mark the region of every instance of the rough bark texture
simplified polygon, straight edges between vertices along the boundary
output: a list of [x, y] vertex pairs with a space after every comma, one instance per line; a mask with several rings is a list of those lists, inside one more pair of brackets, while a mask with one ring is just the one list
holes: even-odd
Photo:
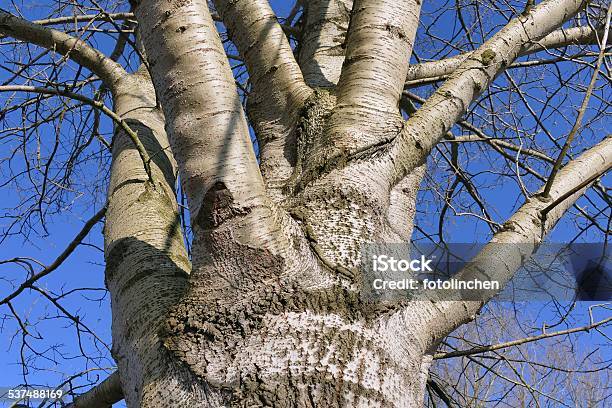
[[[304, 83], [283, 34], [265, 1], [216, 1], [216, 5], [253, 78], [252, 119], [272, 148], [262, 155], [264, 171], [260, 177], [231, 73], [205, 1], [148, 1], [136, 9], [150, 63], [152, 78], [161, 100], [172, 147], [189, 201], [194, 231], [193, 268], [184, 295], [168, 306], [169, 314], [155, 342], [163, 340], [165, 356], [186, 372], [167, 374], [178, 383], [192, 374], [201, 390], [208, 391], [210, 406], [386, 406], [413, 407], [421, 405], [432, 352], [451, 325], [466, 320], [461, 314], [444, 317], [446, 302], [425, 302], [382, 309], [380, 305], [365, 303], [359, 296], [362, 242], [403, 242], [411, 237], [414, 202], [423, 171], [423, 153], [440, 138], [479, 92], [472, 84], [486, 87], [503, 63], [510, 63], [530, 39], [544, 36], [577, 10], [581, 2], [567, 1], [553, 13], [544, 5], [525, 18], [527, 22], [547, 13], [550, 22], [521, 30], [517, 21], [475, 54], [480, 74], [462, 75], [473, 66], [458, 69], [452, 91], [465, 93], [437, 96], [418, 113], [405, 124], [398, 108], [419, 16], [420, 2], [407, 0], [401, 3], [358, 0], [353, 4], [348, 38], [343, 38], [349, 3], [314, 2], [306, 7], [306, 26], [317, 27], [305, 40], [298, 59], [307, 84], [324, 88], [309, 90]], [[268, 49], [275, 43], [277, 53], [259, 55], [253, 48]], [[414, 150], [409, 137], [415, 131], [422, 148]], [[311, 48], [317, 40], [325, 44], [326, 52]], [[280, 150], [295, 149], [281, 160]], [[399, 168], [388, 164], [397, 157]], [[468, 81], [472, 91], [461, 88]], [[442, 119], [443, 127], [431, 126]], [[274, 111], [286, 104], [285, 112]]]

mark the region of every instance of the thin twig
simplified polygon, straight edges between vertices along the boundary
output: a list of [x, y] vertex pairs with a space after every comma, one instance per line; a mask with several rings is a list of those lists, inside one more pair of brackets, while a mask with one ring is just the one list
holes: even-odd
[[570, 132], [567, 137], [562, 149], [552, 169], [542, 193], [542, 197], [546, 198], [550, 196], [550, 191], [553, 185], [556, 176], [560, 168], [573, 139], [580, 127], [597, 80], [601, 66], [603, 62], [608, 36], [608, 32], [610, 27], [610, 23], [612, 12], [612, 3], [610, 3], [607, 14], [603, 37], [600, 51], [593, 75], [586, 91], [585, 96], [581, 105], [575, 122]]
[[94, 100], [79, 94], [64, 90], [53, 88], [17, 85], [9, 85], [5, 86], [0, 86], [0, 92], [34, 92], [44, 94], [51, 94], [71, 98], [87, 104], [100, 110], [108, 116], [120, 126], [129, 136], [137, 150], [142, 160], [145, 170], [150, 182], [153, 183], [153, 179], [150, 164], [151, 160], [144, 146], [138, 137], [137, 132], [131, 129], [125, 120], [124, 120], [100, 101]]
[[473, 355], [510, 347], [543, 339], [553, 337], [579, 332], [586, 331], [602, 326], [612, 321], [612, 317], [608, 318], [592, 324], [576, 328], [575, 328], [533, 336], [497, 344], [477, 347], [465, 350], [460, 350], [444, 353], [437, 353], [432, 357], [435, 359], [443, 359]]
[[15, 291], [0, 301], [0, 305], [7, 303], [17, 296], [27, 288], [31, 287], [35, 282], [54, 271], [56, 269], [71, 255], [74, 250], [88, 234], [95, 224], [103, 218], [106, 212], [107, 207], [105, 206], [97, 212], [92, 218], [87, 221], [81, 230], [60, 255], [56, 258], [54, 262], [38, 273], [32, 276], [21, 284]]

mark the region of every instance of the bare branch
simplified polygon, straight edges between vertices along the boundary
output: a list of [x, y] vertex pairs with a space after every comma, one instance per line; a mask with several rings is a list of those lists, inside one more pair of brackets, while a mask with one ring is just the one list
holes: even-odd
[[126, 13], [112, 13], [90, 14], [76, 15], [52, 18], [35, 20], [31, 23], [45, 26], [50, 25], [59, 25], [69, 23], [99, 21], [108, 21], [135, 20], [133, 13], [124, 12]]
[[531, 336], [515, 340], [492, 345], [475, 347], [465, 350], [459, 350], [450, 352], [434, 354], [433, 359], [444, 359], [479, 354], [532, 342], [548, 338], [586, 331], [605, 325], [612, 322], [612, 317], [609, 318], [584, 326], [559, 331], [540, 334], [542, 335]]
[[346, 33], [348, 29], [351, 11], [353, 4], [353, 0], [309, 0], [305, 5], [305, 20], [299, 47], [299, 61], [306, 83], [312, 87], [329, 88], [334, 87], [338, 81], [345, 55], [345, 47]]
[[288, 118], [281, 117], [285, 108], [292, 112], [301, 107], [306, 97], [310, 94], [310, 90], [305, 84], [300, 70], [288, 41], [279, 24], [276, 17], [267, 0], [239, 1], [216, 0], [215, 5], [228, 31], [229, 36], [237, 47], [246, 64], [253, 89], [249, 103], [269, 112], [264, 118], [270, 122], [282, 120], [284, 127], [289, 127]]
[[312, 91], [305, 83], [301, 72], [289, 43], [278, 22], [276, 17], [267, 0], [245, 1], [237, 1], [216, 0], [215, 4], [227, 28], [229, 36], [237, 47], [246, 64], [252, 88], [247, 100], [249, 116], [259, 142], [262, 173], [269, 185], [280, 185], [290, 176], [295, 160], [290, 151], [296, 151], [293, 131], [297, 121], [297, 117], [305, 101]]
[[497, 75], [516, 59], [523, 47], [534, 40], [542, 37], [576, 14], [585, 5], [583, 0], [548, 0], [541, 3], [526, 16], [520, 16], [514, 19], [466, 59], [453, 74], [406, 123], [404, 129], [396, 139], [390, 151], [389, 165], [395, 169], [390, 184], [394, 184], [423, 161], [433, 147], [459, 119], [475, 98], [485, 90]]
[[135, 9], [149, 61], [152, 78], [164, 111], [173, 152], [176, 158], [194, 224], [199, 214], [207, 192], [219, 182], [232, 192], [234, 205], [245, 204], [254, 198], [260, 199], [266, 194], [250, 138], [248, 127], [237, 91], [232, 72], [206, 1], [200, 0], [189, 2], [147, 1], [145, 6], [137, 5]]
[[0, 10], [0, 33], [17, 39], [35, 44], [67, 56], [99, 76], [111, 90], [115, 90], [118, 82], [127, 76], [126, 71], [117, 63], [82, 40], [73, 37], [60, 31], [35, 24]]
[[103, 102], [91, 99], [79, 94], [68, 91], [55, 88], [51, 88], [16, 85], [7, 85], [5, 86], [0, 86], [0, 92], [32, 92], [62, 96], [77, 100], [85, 103], [95, 108], [99, 109], [108, 116], [120, 127], [126, 132], [136, 147], [141, 158], [146, 172], [150, 181], [153, 181], [150, 163], [151, 159], [144, 146], [140, 140], [136, 132], [131, 129], [127, 122], [109, 108], [105, 106]]
[[583, 118], [586, 112], [590, 98], [595, 86], [601, 66], [604, 60], [605, 51], [609, 32], [611, 16], [612, 16], [612, 2], [609, 6], [606, 18], [606, 23], [600, 51], [598, 57], [593, 75], [585, 93], [582, 103], [578, 111], [578, 115], [555, 162], [543, 191], [543, 197], [548, 197], [557, 173], [559, 170], [568, 151], [572, 141], [581, 126]]
[[[561, 29], [548, 34], [539, 41], [529, 42], [522, 46], [518, 56], [523, 56], [550, 49], [565, 47], [570, 45], [591, 44], [595, 44], [597, 40], [597, 35], [604, 35], [604, 30], [597, 31], [589, 27], [574, 27], [567, 29]], [[425, 81], [433, 81], [435, 78], [444, 77], [451, 74], [465, 61], [469, 58], [472, 52], [459, 54], [455, 56], [440, 60], [416, 64], [409, 67], [406, 78], [406, 85], [410, 86], [415, 83], [419, 83]]]
[[[31, 23], [42, 25], [42, 26], [55, 25], [78, 22], [105, 21], [120, 21], [125, 20], [136, 21], [135, 15], [130, 12], [118, 13], [84, 14], [36, 20]], [[300, 31], [295, 27], [284, 24], [280, 24], [281, 27], [286, 34], [295, 36], [300, 34]], [[213, 20], [221, 22], [222, 21], [219, 15], [213, 12], [211, 15]]]
[[[496, 280], [502, 288], [526, 260], [535, 252], [545, 236], [562, 216], [597, 178], [604, 174], [612, 168], [612, 136], [608, 136], [603, 141], [592, 147], [564, 167], [559, 173], [550, 191], [550, 200], [541, 200], [537, 194], [516, 211], [506, 222], [503, 227], [472, 261], [469, 266], [458, 273], [454, 278], [467, 280], [476, 279]], [[471, 301], [441, 302], [439, 309], [441, 320], [436, 323], [436, 335], [439, 339], [447, 335], [453, 328], [474, 318], [477, 312], [494, 294], [490, 291], [481, 294], [480, 301]], [[590, 181], [588, 185], [583, 184], [585, 179]], [[555, 205], [551, 206], [550, 201]]]
[[342, 150], [354, 145], [357, 138], [360, 145], [376, 143], [380, 137], [374, 132], [358, 132], [356, 128], [365, 126], [374, 130], [389, 124], [392, 119], [398, 117], [398, 105], [403, 87], [420, 15], [421, 2], [413, 0], [387, 1], [355, 0], [347, 40], [346, 57], [337, 87], [337, 104], [333, 111], [329, 124], [330, 132], [334, 134], [334, 144]]
[[115, 371], [107, 378], [83, 394], [82, 394], [75, 398], [71, 404], [67, 405], [67, 408], [107, 408], [123, 399], [123, 392], [121, 388], [120, 378], [118, 371]]
[[[108, 190], [108, 209], [104, 231], [105, 283], [110, 293], [113, 322], [113, 353], [127, 358], [117, 358], [126, 404], [138, 406], [146, 391], [129, 385], [134, 384], [132, 374], [123, 377], [123, 373], [132, 373], [135, 366], [147, 372], [155, 373], [156, 383], [175, 396], [181, 393], [178, 383], [166, 380], [173, 369], [165, 356], [160, 339], [161, 327], [168, 310], [179, 298], [184, 291], [191, 268], [180, 224], [175, 188], [176, 178], [176, 167], [166, 134], [164, 117], [156, 104], [156, 93], [146, 69], [142, 65], [131, 82], [115, 98], [115, 109], [138, 133], [152, 159], [151, 165], [156, 185], [149, 183], [142, 169], [139, 156], [128, 135], [121, 129], [117, 129], [113, 146], [113, 159]], [[152, 406], [168, 404], [156, 404], [149, 399]], [[185, 406], [199, 406], [186, 402]]]
[[7, 303], [13, 299], [26, 289], [31, 287], [35, 282], [49, 274], [59, 267], [72, 253], [92, 229], [94, 225], [100, 221], [104, 216], [106, 212], [106, 206], [101, 209], [91, 218], [87, 221], [81, 230], [65, 249], [55, 260], [55, 261], [46, 267], [41, 271], [32, 276], [22, 283], [17, 289], [0, 301], [0, 305]]

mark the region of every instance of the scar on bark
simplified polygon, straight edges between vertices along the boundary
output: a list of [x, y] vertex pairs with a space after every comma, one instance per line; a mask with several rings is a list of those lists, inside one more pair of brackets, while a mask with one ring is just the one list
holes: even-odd
[[232, 193], [223, 182], [217, 181], [205, 194], [200, 209], [196, 218], [196, 224], [204, 229], [211, 229], [219, 227], [221, 224], [237, 215], [244, 215], [248, 213], [249, 209], [234, 207], [234, 199]]

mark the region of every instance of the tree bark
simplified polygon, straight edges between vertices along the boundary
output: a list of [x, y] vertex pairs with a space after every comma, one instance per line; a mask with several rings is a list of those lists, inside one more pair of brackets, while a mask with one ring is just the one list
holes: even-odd
[[[295, 164], [285, 189], [290, 192], [281, 200], [270, 200], [256, 166], [242, 112], [227, 62], [205, 1], [148, 1], [135, 9], [150, 60], [151, 71], [165, 114], [170, 138], [189, 201], [194, 232], [193, 267], [184, 296], [168, 309], [168, 318], [159, 332], [170, 358], [188, 372], [211, 397], [210, 406], [385, 406], [412, 407], [422, 405], [427, 373], [438, 339], [430, 334], [444, 332], [439, 313], [446, 303], [415, 305], [381, 311], [379, 305], [366, 304], [359, 296], [362, 242], [392, 243], [405, 241], [411, 235], [412, 221], [401, 222], [401, 211], [412, 212], [423, 168], [405, 166], [398, 174], [390, 173], [387, 160], [377, 149], [397, 138], [396, 145], [402, 147], [406, 133], [398, 108], [421, 3], [408, 1], [397, 11], [395, 3], [357, 1], [354, 7], [345, 61], [335, 91], [317, 90], [304, 100], [299, 121]], [[299, 79], [280, 30], [270, 18], [266, 3], [218, 2], [218, 7], [236, 43], [251, 70], [273, 62], [250, 55], [248, 45], [258, 42], [264, 49], [269, 41], [281, 41], [278, 58], [285, 61], [269, 79], [287, 85], [286, 92], [271, 98], [271, 107], [290, 95], [292, 87]], [[513, 38], [508, 52], [518, 52], [527, 35], [543, 36], [579, 8], [578, 2], [566, 1], [567, 8], [549, 18], [552, 22], [522, 36], [517, 24], [505, 30], [500, 42]], [[249, 30], [230, 16], [242, 7], [252, 8]], [[463, 111], [455, 107], [445, 116], [435, 109], [429, 121], [454, 118]], [[276, 130], [284, 141], [290, 136], [291, 118], [278, 117], [287, 123]], [[433, 142], [448, 130], [440, 128], [421, 135]], [[497, 65], [486, 62], [484, 87]], [[547, 12], [546, 5], [536, 8], [529, 20]], [[263, 78], [255, 76], [254, 92], [269, 92], [256, 84]], [[329, 159], [342, 157], [343, 148], [348, 152], [339, 163]], [[308, 64], [318, 56], [312, 55], [301, 63]], [[206, 104], [214, 96], [218, 103]]]
[[107, 408], [124, 399], [121, 383], [118, 371], [114, 371], [111, 375], [91, 389], [75, 398], [66, 408]]
[[352, 0], [313, 0], [304, 3], [305, 22], [300, 43], [299, 61], [306, 83], [313, 88], [331, 88], [335, 87], [340, 77], [341, 70], [345, 55], [346, 45], [346, 34], [348, 29], [353, 2]]
[[[428, 370], [438, 343], [452, 330], [473, 317], [483, 303], [439, 299], [396, 305], [369, 303], [360, 297], [363, 244], [367, 242], [388, 243], [407, 242], [411, 239], [417, 194], [428, 154], [490, 82], [519, 56], [543, 47], [591, 40], [592, 31], [576, 29], [548, 34], [580, 10], [583, 0], [548, 0], [511, 22], [473, 53], [408, 68], [422, 1], [316, 0], [305, 4], [305, 29], [297, 60], [267, 0], [215, 0], [215, 4], [248, 69], [253, 88], [248, 103], [251, 120], [261, 142], [261, 170], [251, 144], [249, 130], [227, 58], [206, 0], [132, 0], [149, 63], [149, 73], [143, 68], [131, 75], [87, 43], [0, 12], [0, 32], [61, 52], [97, 74], [113, 92], [116, 114], [135, 131], [147, 154], [140, 155], [124, 126], [115, 132], [105, 229], [106, 284], [111, 294], [113, 349], [119, 372], [101, 388], [80, 400], [117, 397], [118, 382], [129, 407], [220, 406], [340, 407], [378, 406], [421, 407]], [[460, 273], [466, 277], [477, 275], [484, 266], [505, 283], [567, 209], [594, 179], [612, 167], [612, 141], [609, 137], [560, 170], [548, 200], [537, 196], [529, 199], [480, 254], [476, 264]], [[434, 75], [452, 76], [407, 122], [400, 114], [398, 105], [406, 80]], [[175, 187], [178, 172], [187, 197], [194, 237], [192, 264], [188, 258], [179, 221]], [[498, 266], [487, 264], [498, 242], [529, 245], [519, 254], [514, 248], [499, 255], [503, 261]], [[150, 159], [148, 175], [141, 158]]]
[[152, 159], [153, 184], [148, 178], [139, 155], [130, 139], [123, 129], [116, 130], [113, 145], [113, 161], [108, 195], [109, 201], [104, 231], [106, 267], [105, 282], [111, 294], [112, 318], [113, 356], [117, 362], [123, 391], [128, 406], [149, 407], [172, 406], [200, 406], [211, 399], [190, 372], [180, 365], [163, 346], [159, 332], [170, 307], [179, 299], [185, 288], [190, 267], [179, 222], [174, 190], [176, 166], [170, 152], [164, 128], [164, 117], [156, 106], [155, 93], [147, 73], [142, 70], [123, 80], [114, 96], [115, 111], [135, 130]]
[[545, 36], [580, 11], [585, 4], [584, 0], [543, 1], [528, 13], [515, 18], [476, 50], [469, 58], [462, 62], [452, 75], [420, 108], [408, 121], [394, 141], [389, 153], [389, 161], [387, 167], [391, 172], [391, 184], [395, 184], [415, 168], [421, 165], [432, 149], [461, 117], [475, 98], [487, 88], [500, 72], [514, 61], [525, 46]]
[[305, 83], [288, 41], [267, 0], [247, 1], [236, 1], [216, 0], [215, 4], [227, 28], [229, 36], [236, 45], [247, 66], [252, 89], [247, 100], [249, 117], [258, 138], [260, 153], [260, 169], [270, 195], [278, 202], [283, 198], [282, 187], [291, 176], [296, 160], [295, 152], [292, 148], [296, 142], [296, 128], [297, 118], [305, 101], [310, 95], [312, 91]]

